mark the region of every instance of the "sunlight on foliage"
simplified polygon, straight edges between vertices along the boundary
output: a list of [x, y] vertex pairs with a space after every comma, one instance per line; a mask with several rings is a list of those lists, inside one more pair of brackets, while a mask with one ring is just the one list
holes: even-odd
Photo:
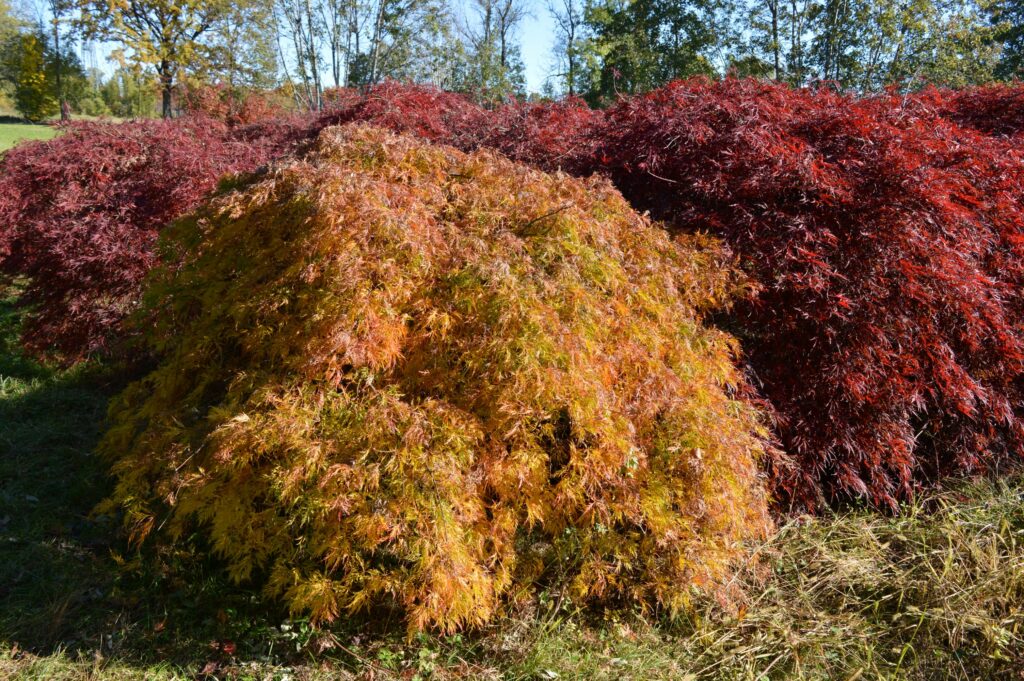
[[703, 81], [676, 82], [646, 95], [623, 100], [608, 112], [601, 156], [616, 186], [632, 204], [683, 231], [709, 232], [725, 240], [760, 287], [759, 296], [737, 305], [729, 323], [742, 341], [745, 357], [776, 417], [778, 438], [795, 465], [773, 465], [774, 491], [784, 506], [811, 509], [854, 498], [894, 510], [918, 488], [943, 477], [999, 468], [1024, 456], [1024, 315], [1024, 158], [1019, 143], [956, 125], [943, 115], [942, 101], [959, 99], [963, 115], [973, 111], [978, 127], [996, 129], [1010, 124], [983, 113], [996, 100], [1010, 107], [1012, 90], [866, 97], [745, 80]]
[[564, 589], [578, 601], [637, 600], [669, 611], [687, 607], [692, 592], [718, 593], [747, 539], [763, 536], [769, 525], [757, 467], [765, 436], [735, 364], [735, 341], [702, 323], [703, 312], [727, 303], [743, 286], [718, 246], [702, 236], [677, 241], [633, 211], [608, 182], [539, 173], [486, 152], [468, 155], [371, 128], [326, 128], [306, 157], [280, 164], [164, 231], [162, 269], [154, 272], [138, 321], [160, 365], [116, 399], [101, 450], [112, 461], [118, 487], [108, 506], [121, 509], [136, 540], [185, 541], [197, 527], [237, 580], [253, 580], [319, 622], [378, 605], [403, 609], [410, 628], [452, 630], [490, 620], [505, 599], [526, 595], [537, 583]]

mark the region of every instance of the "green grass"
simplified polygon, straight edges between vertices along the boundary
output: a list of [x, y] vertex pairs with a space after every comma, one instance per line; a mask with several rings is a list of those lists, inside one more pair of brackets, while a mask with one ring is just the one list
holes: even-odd
[[18, 314], [13, 291], [0, 298], [0, 679], [225, 679], [605, 679], [617, 681], [656, 679], [1019, 679], [1024, 665], [1024, 481], [1018, 476], [962, 483], [917, 501], [896, 518], [860, 511], [787, 523], [771, 541], [753, 549], [757, 556], [732, 584], [744, 605], [734, 610], [703, 602], [686, 617], [672, 621], [628, 611], [580, 611], [567, 599], [548, 594], [486, 630], [460, 636], [406, 638], [385, 616], [344, 621], [328, 631], [318, 631], [225, 582], [219, 567], [188, 552], [138, 556], [125, 547], [115, 518], [96, 517], [91, 511], [108, 490], [103, 464], [92, 455], [108, 398], [127, 380], [116, 371], [95, 364], [61, 372], [22, 357], [15, 342]]
[[58, 133], [57, 129], [48, 125], [36, 125], [24, 123], [0, 123], [0, 154], [23, 140], [45, 140], [50, 139]]

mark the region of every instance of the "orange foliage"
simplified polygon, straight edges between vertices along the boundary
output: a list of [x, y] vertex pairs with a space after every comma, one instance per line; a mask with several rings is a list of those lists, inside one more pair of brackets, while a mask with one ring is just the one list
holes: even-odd
[[740, 285], [714, 241], [694, 236], [679, 242], [632, 210], [608, 181], [542, 174], [488, 152], [468, 154], [367, 127], [326, 128], [305, 157], [281, 163], [170, 227], [163, 235], [163, 268], [153, 274], [141, 315], [158, 367], [115, 399], [102, 450], [112, 461], [118, 485], [108, 507], [122, 509], [135, 536], [173, 543], [200, 530], [237, 580], [252, 580], [318, 622], [379, 604], [402, 608], [411, 629], [451, 630], [486, 622], [512, 594], [543, 583], [593, 603], [627, 598], [672, 609], [685, 608], [693, 588], [716, 589], [741, 554], [741, 542], [764, 534], [769, 524], [757, 463], [765, 447], [757, 413], [745, 399], [733, 338], [702, 323], [702, 312], [726, 304]]

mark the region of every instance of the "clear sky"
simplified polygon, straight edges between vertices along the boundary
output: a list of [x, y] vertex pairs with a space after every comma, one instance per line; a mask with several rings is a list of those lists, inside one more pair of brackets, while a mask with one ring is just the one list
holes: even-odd
[[519, 32], [523, 60], [525, 67], [528, 92], [540, 92], [547, 78], [553, 70], [552, 52], [554, 41], [554, 23], [548, 11], [545, 0], [527, 0], [528, 15], [524, 20]]

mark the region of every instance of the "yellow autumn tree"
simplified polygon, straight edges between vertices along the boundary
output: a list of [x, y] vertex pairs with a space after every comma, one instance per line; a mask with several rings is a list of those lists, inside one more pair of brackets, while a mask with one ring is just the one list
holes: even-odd
[[14, 101], [16, 108], [27, 120], [35, 122], [41, 121], [53, 115], [59, 111], [58, 101], [54, 95], [52, 85], [47, 77], [45, 44], [36, 33], [24, 33], [13, 38], [14, 44], [8, 51], [6, 58], [5, 71], [12, 76]]
[[583, 602], [632, 601], [674, 609], [686, 607], [693, 589], [716, 590], [742, 551], [743, 541], [763, 535], [768, 523], [757, 461], [764, 449], [758, 414], [744, 399], [734, 339], [702, 323], [704, 311], [727, 302], [738, 283], [713, 242], [701, 239], [676, 241], [630, 208], [608, 181], [542, 174], [485, 151], [469, 155], [368, 127], [327, 128], [304, 157], [283, 163], [223, 194], [166, 231], [161, 253], [167, 266], [153, 275], [139, 320], [158, 367], [116, 399], [102, 449], [118, 481], [108, 508], [122, 510], [134, 539], [177, 543], [200, 531], [237, 580], [254, 583], [320, 622], [373, 606], [399, 607], [412, 628], [450, 630], [486, 622], [512, 597], [543, 583]]
[[172, 97], [175, 85], [184, 68], [197, 66], [205, 61], [208, 46], [204, 44], [205, 38], [235, 9], [245, 6], [249, 0], [75, 0], [74, 4], [81, 10], [80, 20], [86, 34], [93, 38], [113, 41], [120, 46], [116, 53], [123, 61], [127, 56], [134, 64], [152, 67], [160, 84], [163, 118], [169, 118], [173, 115]]

